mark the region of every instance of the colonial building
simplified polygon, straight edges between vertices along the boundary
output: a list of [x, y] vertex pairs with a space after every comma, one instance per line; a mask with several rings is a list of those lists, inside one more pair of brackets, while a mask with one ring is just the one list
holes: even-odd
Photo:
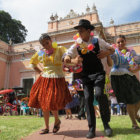
[[[73, 27], [77, 25], [80, 19], [86, 19], [90, 20], [93, 25], [95, 26], [94, 35], [103, 39], [110, 43], [114, 43], [114, 40], [117, 35], [122, 34], [126, 36], [127, 42], [127, 46], [129, 47], [133, 47], [138, 54], [140, 54], [140, 22], [129, 23], [120, 25], [114, 25], [114, 23], [113, 19], [111, 19], [109, 27], [103, 27], [103, 25], [99, 18], [98, 13], [98, 12], [95, 5], [94, 4], [91, 8], [87, 6], [86, 11], [85, 13], [79, 14], [74, 12], [74, 10], [70, 10], [70, 12], [63, 18], [57, 16], [59, 15], [51, 15], [50, 20], [48, 23], [48, 29], [47, 31], [43, 33], [48, 33], [52, 38], [52, 40], [57, 42], [58, 45], [60, 45], [64, 46], [68, 48], [74, 43], [73, 36], [77, 33], [74, 29]], [[29, 61], [31, 57], [35, 52], [36, 48], [40, 47], [41, 49], [41, 46], [38, 40], [33, 41], [19, 44], [13, 44], [12, 46], [12, 41], [8, 44], [2, 41], [0, 41], [0, 89], [5, 88], [10, 88], [16, 86], [20, 86], [24, 87], [25, 90], [28, 95], [32, 85], [38, 77], [39, 76], [34, 70], [29, 67]], [[66, 74], [66, 79], [70, 81], [72, 80], [73, 76], [72, 72], [71, 74]], [[108, 75], [110, 70], [107, 66], [105, 61], [104, 64], [107, 73]], [[140, 72], [139, 72], [135, 74], [140, 81]]]

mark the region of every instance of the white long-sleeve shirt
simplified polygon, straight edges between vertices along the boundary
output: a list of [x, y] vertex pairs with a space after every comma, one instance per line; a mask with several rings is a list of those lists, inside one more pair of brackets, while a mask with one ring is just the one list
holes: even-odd
[[[79, 55], [77, 50], [76, 43], [74, 44], [66, 51], [65, 55], [69, 55], [71, 58], [75, 58], [78, 54]], [[108, 50], [108, 47], [109, 49], [111, 45], [103, 40], [104, 39], [98, 38], [97, 37], [98, 41], [100, 50]], [[90, 37], [88, 42], [83, 41], [83, 43], [85, 46], [89, 46], [87, 45], [92, 44], [93, 37]], [[104, 68], [107, 68], [105, 66], [107, 62], [107, 58], [106, 57], [102, 59], [101, 60], [101, 61], [104, 66]], [[107, 71], [105, 69], [103, 70]]]

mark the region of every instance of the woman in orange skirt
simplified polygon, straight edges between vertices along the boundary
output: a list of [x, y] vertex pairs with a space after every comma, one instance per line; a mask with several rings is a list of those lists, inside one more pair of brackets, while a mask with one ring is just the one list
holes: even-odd
[[[60, 126], [61, 122], [58, 115], [58, 110], [63, 109], [67, 103], [68, 103], [72, 100], [67, 85], [65, 81], [64, 74], [62, 70], [62, 57], [66, 50], [66, 48], [61, 46], [56, 46], [52, 41], [49, 35], [45, 34], [43, 34], [40, 38], [39, 40], [41, 44], [44, 47], [33, 55], [30, 62], [31, 66], [35, 69], [35, 71], [40, 73], [40, 76], [37, 80], [33, 85], [30, 93], [29, 106], [35, 108], [41, 108], [43, 111], [46, 128], [39, 134], [44, 134], [49, 133], [49, 112], [51, 111], [53, 114], [55, 118], [54, 128], [53, 129], [53, 133], [56, 133], [60, 128]], [[39, 63], [42, 63], [43, 67], [42, 71], [38, 66]]]

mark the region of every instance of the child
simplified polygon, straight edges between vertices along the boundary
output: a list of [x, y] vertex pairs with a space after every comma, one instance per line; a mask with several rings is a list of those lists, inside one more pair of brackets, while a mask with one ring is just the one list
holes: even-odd
[[71, 108], [75, 107], [79, 105], [79, 101], [77, 95], [77, 93], [72, 84], [69, 84], [69, 90], [71, 94], [72, 97], [72, 101], [65, 106], [66, 115], [66, 119], [72, 119], [73, 118], [71, 110]]
[[75, 117], [80, 120], [81, 120], [82, 117], [85, 121], [86, 117], [85, 112], [85, 99], [83, 89], [82, 81], [79, 79], [75, 79], [77, 80], [73, 81], [74, 86], [77, 92], [79, 99], [79, 109], [77, 117], [76, 115]]
[[65, 119], [72, 119], [73, 118], [71, 110], [71, 106], [70, 108], [68, 103], [65, 108], [65, 111], [66, 115]]
[[[53, 133], [56, 133], [60, 128], [60, 124], [61, 122], [58, 116], [58, 111], [59, 109], [63, 109], [67, 103], [71, 101], [71, 96], [68, 89], [67, 85], [65, 81], [64, 76], [62, 69], [62, 63], [61, 58], [64, 53], [66, 50], [64, 47], [60, 46], [54, 48], [52, 44], [52, 41], [49, 35], [45, 34], [43, 34], [40, 38], [39, 40], [42, 46], [43, 46], [43, 50], [41, 50], [33, 55], [30, 62], [35, 70], [36, 71], [41, 74], [40, 76], [37, 80], [33, 85], [30, 94], [29, 106], [32, 107], [36, 108], [40, 108], [42, 109], [46, 127], [40, 134], [44, 134], [49, 133], [49, 113], [51, 110], [55, 118], [54, 128], [53, 129]], [[42, 72], [36, 64], [43, 63], [43, 70]]]
[[140, 83], [137, 79], [133, 72], [136, 72], [140, 70], [140, 65], [137, 65], [134, 60], [135, 56], [137, 56], [134, 50], [127, 49], [126, 45], [126, 41], [125, 36], [121, 35], [119, 35], [116, 40], [116, 47], [115, 52], [111, 57], [114, 63], [114, 65], [112, 69], [111, 70], [111, 84], [114, 91], [116, 95], [117, 99], [117, 100], [120, 104], [122, 102], [126, 104], [127, 104], [127, 111], [132, 122], [132, 128], [135, 129], [139, 129], [138, 125], [136, 121], [136, 120], [140, 121], [140, 118], [138, 118], [137, 113], [140, 107]]
[[[95, 94], [96, 98], [99, 103], [101, 116], [103, 123], [105, 131], [106, 136], [111, 136], [112, 134], [112, 130], [109, 125], [110, 118], [110, 114], [107, 96], [104, 94], [105, 76], [105, 72], [102, 64], [100, 59], [105, 57], [113, 53], [114, 53], [114, 49], [111, 48], [110, 45], [103, 40], [99, 38], [98, 39], [93, 37], [91, 33], [91, 32], [94, 28], [94, 27], [88, 20], [82, 19], [81, 19], [78, 26], [74, 27], [74, 28], [78, 30], [80, 37], [74, 45], [69, 49], [68, 50], [64, 57], [64, 62], [67, 63], [71, 63], [78, 64], [82, 63], [83, 70], [82, 71], [82, 77], [85, 99], [87, 115], [89, 130], [88, 134], [86, 136], [87, 138], [91, 138], [95, 137], [96, 119], [94, 110], [93, 106], [93, 102], [94, 98], [93, 89], [95, 89]], [[80, 42], [80, 38], [82, 41]]]

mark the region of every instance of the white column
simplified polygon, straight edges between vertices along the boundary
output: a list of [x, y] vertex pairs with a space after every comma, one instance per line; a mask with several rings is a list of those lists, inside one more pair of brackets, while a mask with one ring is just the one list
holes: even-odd
[[9, 81], [10, 77], [9, 79], [10, 75], [10, 62], [9, 59], [7, 63], [6, 61], [7, 64], [6, 69], [5, 82], [4, 86], [5, 90], [7, 88], [9, 88]]

